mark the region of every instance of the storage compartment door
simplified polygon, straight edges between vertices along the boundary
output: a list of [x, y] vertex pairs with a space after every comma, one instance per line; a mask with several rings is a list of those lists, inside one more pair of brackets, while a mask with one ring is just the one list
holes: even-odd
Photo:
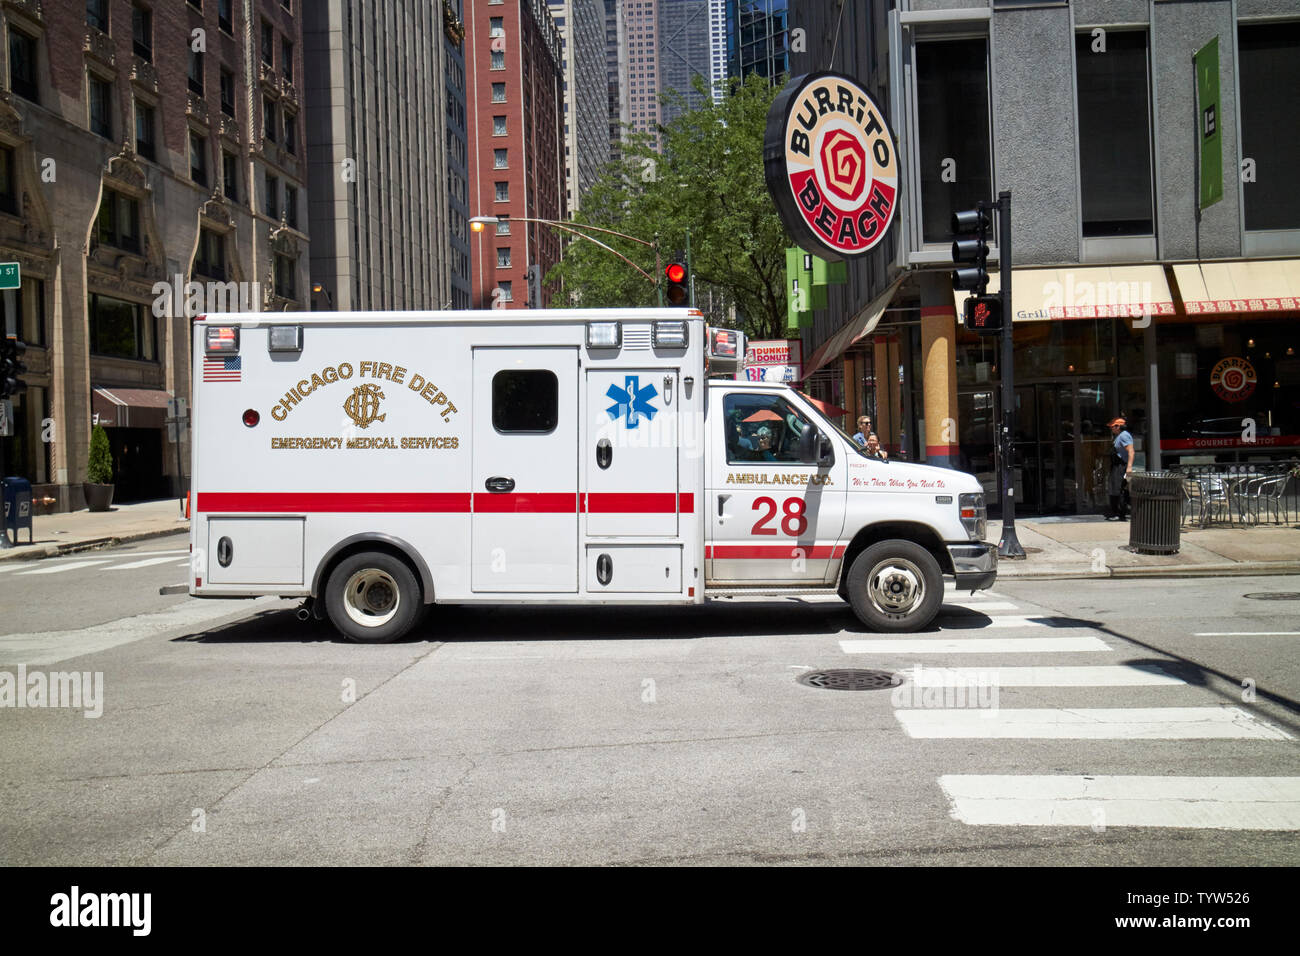
[[587, 378], [587, 406], [583, 470], [586, 480], [584, 501], [587, 536], [676, 536], [678, 532], [678, 462], [680, 437], [678, 409], [682, 402], [677, 369], [589, 370]]
[[301, 585], [303, 581], [304, 551], [304, 518], [269, 518], [211, 518], [208, 522], [207, 584], [215, 585]]
[[636, 545], [588, 545], [586, 555], [586, 573], [587, 591], [593, 594], [638, 592], [645, 593], [680, 593], [682, 589], [681, 561], [683, 552], [680, 546]]

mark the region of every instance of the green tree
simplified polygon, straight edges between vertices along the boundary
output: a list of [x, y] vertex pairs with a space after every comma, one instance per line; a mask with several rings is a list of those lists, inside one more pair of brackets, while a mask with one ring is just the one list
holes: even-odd
[[102, 426], [97, 425], [93, 427], [90, 441], [87, 474], [87, 482], [95, 484], [110, 484], [113, 480], [113, 475], [111, 451], [108, 437], [105, 430]]
[[[695, 88], [705, 94], [703, 107], [685, 112], [659, 131], [663, 151], [656, 151], [654, 137], [641, 135], [624, 144], [622, 163], [611, 164], [585, 196], [573, 224], [605, 227], [649, 240], [658, 234], [662, 268], [685, 245], [688, 228], [698, 304], [703, 304], [702, 289], [711, 286], [737, 307], [750, 338], [784, 337], [786, 317], [784, 248], [791, 243], [765, 185], [762, 152], [767, 112], [777, 92], [765, 79], [752, 75], [743, 82], [733, 81], [724, 97], [716, 105], [701, 82]], [[656, 306], [655, 286], [611, 253], [581, 239], [572, 239], [566, 247], [563, 261], [546, 276], [549, 282], [561, 281], [572, 305], [584, 307]], [[592, 233], [657, 278], [653, 252], [644, 246], [596, 233]]]

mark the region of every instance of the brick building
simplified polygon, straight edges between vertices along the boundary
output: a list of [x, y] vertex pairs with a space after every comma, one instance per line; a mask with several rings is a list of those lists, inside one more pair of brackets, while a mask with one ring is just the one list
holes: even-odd
[[[466, 94], [469, 128], [470, 215], [561, 221], [566, 215], [565, 186], [562, 49], [558, 32], [544, 0], [469, 0], [465, 5], [465, 50]], [[529, 268], [536, 266], [543, 277], [560, 259], [561, 230], [539, 223], [502, 221], [479, 232], [471, 239], [472, 307], [524, 308], [530, 305], [527, 291]], [[542, 289], [540, 305], [550, 304], [551, 291]]]
[[[305, 302], [307, 251], [300, 87], [301, 41], [297, 0], [92, 0], [86, 3], [7, 0], [0, 8], [0, 260], [20, 262], [23, 281], [7, 320], [27, 343], [28, 388], [15, 397], [16, 435], [3, 441], [6, 471], [32, 479], [35, 499], [52, 498], [58, 511], [81, 508], [91, 425], [97, 422], [108, 429], [119, 501], [165, 496], [177, 489], [177, 451], [165, 436], [166, 399], [190, 397], [190, 351], [186, 299], [196, 309], [293, 310]], [[193, 281], [204, 287], [197, 298], [185, 286]]]

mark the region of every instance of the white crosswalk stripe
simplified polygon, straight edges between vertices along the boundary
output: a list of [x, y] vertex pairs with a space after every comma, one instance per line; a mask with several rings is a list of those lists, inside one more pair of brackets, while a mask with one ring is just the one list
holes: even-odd
[[[969, 610], [985, 613], [995, 610], [1018, 610], [1020, 606], [1012, 602], [998, 601], [984, 601], [982, 602], [969, 602]], [[948, 606], [959, 605], [967, 605], [966, 601], [958, 602], [945, 602]]]
[[[140, 568], [169, 562], [174, 560], [172, 556], [147, 558], [101, 569], [113, 571], [126, 570]], [[190, 562], [183, 562], [187, 564]]]
[[60, 563], [19, 572], [22, 575], [49, 574], [60, 573], [76, 569], [108, 563], [109, 559], [96, 559], [92, 560], [83, 560]]
[[970, 825], [1030, 826], [1149, 827], [1250, 830], [1300, 830], [1300, 777], [1235, 777], [1020, 775], [943, 775], [938, 781], [950, 805], [952, 818]]
[[1015, 687], [1108, 687], [1131, 686], [1186, 686], [1185, 680], [1158, 668], [1121, 665], [1077, 666], [994, 666], [979, 668], [964, 667], [952, 668], [919, 666], [903, 673], [919, 687], [970, 687], [988, 683], [1002, 688]]
[[1261, 721], [1238, 707], [1208, 706], [1202, 707], [1053, 709], [1049, 708], [1007, 709], [946, 709], [896, 710], [895, 714], [909, 736], [918, 738], [1073, 739], [1102, 740], [1230, 739], [1289, 740], [1288, 734]]
[[1012, 638], [914, 638], [846, 639], [839, 642], [844, 654], [1020, 654], [1042, 652], [1106, 652], [1111, 649], [1100, 638], [1093, 636], [1074, 637]]

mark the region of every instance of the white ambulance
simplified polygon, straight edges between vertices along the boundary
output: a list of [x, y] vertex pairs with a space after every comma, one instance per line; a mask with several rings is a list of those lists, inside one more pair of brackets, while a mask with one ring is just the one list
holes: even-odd
[[467, 312], [209, 314], [194, 321], [191, 595], [204, 598], [303, 597], [302, 615], [327, 616], [346, 637], [363, 642], [394, 641], [414, 629], [430, 605], [445, 603], [697, 604], [718, 596], [839, 594], [866, 626], [880, 631], [912, 631], [930, 624], [942, 602], [944, 574], [965, 591], [991, 587], [996, 577], [996, 549], [986, 542], [983, 489], [973, 476], [935, 467], [869, 458], [805, 396], [787, 386], [708, 377], [736, 370], [745, 342], [735, 330], [709, 329], [695, 309], [471, 311]]

